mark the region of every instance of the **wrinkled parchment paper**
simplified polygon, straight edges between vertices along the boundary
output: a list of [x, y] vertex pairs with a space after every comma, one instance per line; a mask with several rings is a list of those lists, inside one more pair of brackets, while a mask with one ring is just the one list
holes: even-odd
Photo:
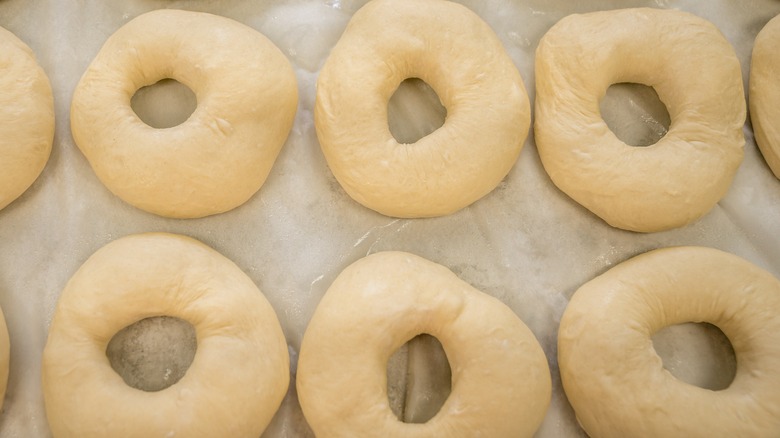
[[[0, 23], [32, 47], [54, 88], [57, 122], [53, 153], [42, 175], [23, 196], [0, 212], [0, 300], [11, 336], [11, 371], [0, 424], [1, 437], [49, 437], [41, 392], [40, 361], [57, 298], [70, 276], [98, 247], [127, 234], [152, 231], [181, 233], [201, 240], [234, 261], [252, 278], [276, 309], [287, 339], [292, 361], [293, 385], [264, 437], [311, 437], [293, 390], [295, 365], [303, 333], [319, 300], [337, 274], [352, 261], [378, 250], [410, 251], [444, 265], [477, 288], [502, 300], [532, 329], [547, 354], [553, 379], [553, 400], [537, 437], [584, 437], [562, 390], [556, 362], [557, 325], [570, 296], [581, 284], [632, 256], [656, 248], [677, 245], [704, 245], [734, 253], [780, 276], [780, 183], [771, 174], [756, 147], [749, 121], [745, 124], [746, 155], [728, 195], [704, 218], [688, 227], [654, 234], [639, 234], [613, 229], [556, 189], [541, 166], [531, 132], [515, 168], [493, 192], [466, 209], [443, 218], [407, 220], [384, 217], [353, 202], [338, 185], [328, 169], [316, 140], [312, 114], [317, 73], [348, 21], [365, 0], [273, 0], [252, 2], [235, 0], [35, 0], [0, 0]], [[205, 11], [233, 18], [262, 32], [280, 47], [295, 68], [301, 95], [295, 124], [266, 184], [247, 204], [227, 213], [198, 220], [171, 220], [148, 214], [122, 202], [102, 186], [73, 142], [69, 128], [69, 101], [78, 79], [107, 37], [131, 18], [158, 7]], [[494, 29], [524, 78], [531, 100], [534, 96], [533, 54], [540, 38], [559, 18], [574, 12], [640, 6], [685, 9], [713, 22], [736, 48], [746, 82], [754, 36], [769, 19], [780, 12], [780, 2], [773, 0], [732, 1], [644, 0], [575, 2], [562, 0], [462, 0]], [[410, 422], [423, 416], [443, 391], [441, 353], [423, 337], [403, 348], [391, 361], [389, 370], [392, 405]], [[727, 343], [717, 331], [690, 325], [672, 327], [655, 342], [669, 369], [701, 385], [716, 384], [728, 372]], [[638, 138], [663, 125], [656, 102], [630, 90], [611, 93], [602, 108], [614, 115], [613, 129]], [[414, 136], [441, 121], [441, 110], [426, 104], [429, 95], [407, 86], [391, 106], [396, 135]], [[185, 112], [187, 105], [174, 87], [173, 92], [152, 94], [137, 111], [155, 113], [162, 106]], [[690, 74], [707, 75], [693, 67]]]

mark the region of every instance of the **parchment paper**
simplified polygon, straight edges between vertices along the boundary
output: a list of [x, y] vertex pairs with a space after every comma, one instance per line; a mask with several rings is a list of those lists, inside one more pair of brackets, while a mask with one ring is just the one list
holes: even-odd
[[[446, 266], [477, 288], [502, 300], [532, 329], [547, 354], [553, 379], [553, 400], [538, 437], [584, 437], [562, 390], [556, 362], [557, 325], [569, 298], [580, 285], [618, 263], [650, 249], [676, 245], [704, 245], [735, 253], [780, 277], [780, 182], [772, 176], [756, 147], [749, 121], [745, 124], [745, 159], [727, 196], [704, 218], [688, 227], [654, 234], [639, 234], [613, 229], [556, 189], [540, 164], [531, 131], [517, 164], [499, 187], [481, 200], [454, 215], [432, 219], [402, 220], [385, 217], [354, 203], [339, 186], [328, 169], [316, 139], [312, 114], [317, 73], [351, 16], [365, 0], [272, 0], [255, 2], [232, 0], [0, 0], [0, 23], [32, 47], [54, 88], [57, 122], [52, 156], [40, 179], [19, 199], [0, 212], [0, 303], [5, 313], [12, 343], [9, 384], [0, 421], [1, 437], [49, 437], [40, 384], [40, 359], [57, 299], [69, 277], [98, 247], [127, 234], [152, 231], [178, 232], [201, 240], [234, 261], [252, 278], [276, 309], [290, 348], [293, 378], [289, 393], [264, 437], [311, 437], [298, 405], [294, 389], [295, 362], [305, 328], [317, 304], [335, 276], [349, 264], [371, 252], [404, 249]], [[78, 79], [107, 37], [131, 18], [158, 7], [205, 11], [233, 18], [260, 31], [277, 44], [293, 64], [299, 82], [300, 100], [295, 124], [266, 184], [247, 204], [227, 213], [198, 220], [171, 220], [148, 214], [122, 202], [102, 186], [73, 142], [69, 128], [69, 101]], [[732, 1], [650, 0], [572, 2], [545, 0], [464, 0], [464, 4], [481, 16], [496, 32], [524, 78], [531, 100], [534, 96], [533, 54], [540, 38], [552, 24], [569, 13], [624, 7], [644, 6], [687, 10], [713, 22], [736, 48], [746, 82], [754, 36], [769, 19], [780, 12], [780, 2], [773, 0]], [[440, 391], [435, 351], [426, 340], [414, 343], [390, 362], [391, 386], [401, 392], [393, 401], [408, 420], [432, 392]], [[673, 368], [695, 380], [698, 370], [713, 370], [708, 362], [725, 354], [717, 331], [681, 326], [658, 338], [657, 348]], [[426, 94], [410, 88], [408, 96], [393, 104], [395, 124], [409, 136], [442, 118], [440, 112], [425, 105]], [[655, 111], [642, 93], [630, 92], [607, 103], [619, 117], [615, 125], [627, 126], [629, 119]], [[178, 101], [176, 91], [147, 99], [148, 109]], [[406, 390], [409, 375], [424, 380], [426, 373], [434, 376], [419, 388]], [[728, 367], [715, 365], [715, 379]], [[654, 126], [659, 123], [653, 115], [644, 122]], [[707, 75], [693, 68], [689, 74]]]

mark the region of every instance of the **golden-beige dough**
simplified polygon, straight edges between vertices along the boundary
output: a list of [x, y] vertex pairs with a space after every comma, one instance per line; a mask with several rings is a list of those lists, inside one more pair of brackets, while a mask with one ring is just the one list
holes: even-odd
[[[743, 157], [744, 136], [742, 131], [747, 114], [740, 65], [733, 48], [713, 24], [683, 11], [640, 8], [597, 12], [565, 17], [552, 27], [541, 40], [536, 53], [535, 139], [543, 165], [555, 185], [573, 199], [614, 227], [641, 232], [654, 232], [682, 226], [701, 218], [724, 196]], [[638, 83], [653, 87], [669, 112], [671, 123], [668, 133], [655, 144], [645, 147], [629, 146], [618, 139], [601, 117], [599, 103], [610, 85], [623, 82]]]
[[[332, 284], [319, 304], [303, 338], [298, 365], [297, 384], [298, 395], [305, 417], [318, 437], [470, 437], [478, 435], [489, 437], [530, 437], [542, 422], [551, 399], [551, 380], [546, 358], [534, 335], [510, 309], [498, 300], [475, 289], [444, 267], [415, 255], [402, 252], [380, 252], [361, 259], [345, 269]], [[441, 342], [452, 370], [451, 393], [434, 417], [422, 424], [402, 423], [390, 409], [387, 391], [387, 363], [391, 355], [407, 341], [422, 333], [433, 335]]]
[[[194, 239], [171, 234], [150, 233], [123, 237], [101, 248], [86, 261], [68, 282], [58, 302], [43, 355], [43, 387], [46, 413], [52, 433], [57, 437], [258, 437], [270, 421], [286, 393], [289, 382], [289, 357], [284, 336], [274, 310], [249, 277], [227, 258]], [[156, 316], [173, 316], [193, 324], [197, 339], [197, 349], [190, 367], [178, 382], [160, 391], [149, 392], [129, 387], [110, 365], [105, 352], [109, 341], [120, 330], [142, 319]]]
[[[558, 359], [564, 389], [581, 425], [591, 437], [765, 437], [776, 436], [780, 428], [780, 322], [780, 281], [767, 272], [738, 257], [715, 249], [699, 247], [675, 247], [652, 251], [625, 261], [580, 287], [573, 296], [561, 320], [558, 341]], [[654, 349], [651, 336], [661, 328], [686, 322], [706, 322], [717, 326], [731, 342], [737, 361], [736, 375], [727, 390], [711, 391], [680, 381], [664, 368], [662, 361]]]
[[[120, 28], [106, 42], [81, 79], [74, 93], [71, 108], [71, 126], [75, 141], [104, 185], [123, 200], [139, 208], [163, 216], [181, 218], [200, 217], [224, 212], [243, 204], [262, 186], [291, 128], [297, 105], [297, 83], [290, 63], [272, 42], [255, 30], [230, 19], [209, 14], [177, 10], [157, 10], [137, 17]], [[156, 129], [142, 122], [129, 105], [136, 90], [167, 78], [175, 79], [190, 88], [197, 98], [197, 108], [184, 123], [170, 128]]]
[[[521, 76], [499, 40], [487, 24], [464, 6], [444, 0], [372, 0], [354, 14], [342, 36], [331, 52], [318, 77], [315, 108], [316, 131], [325, 157], [333, 174], [347, 193], [360, 204], [386, 215], [397, 217], [426, 217], [446, 215], [469, 205], [493, 190], [508, 173], [518, 158], [530, 125], [530, 105]], [[412, 144], [399, 144], [390, 131], [387, 118], [389, 100], [402, 81], [409, 78], [419, 78], [429, 84], [438, 95], [447, 112], [443, 126]]]
[[780, 16], [776, 16], [766, 24], [756, 37], [752, 53], [749, 90], [750, 117], [757, 144], [770, 168], [776, 177], [780, 178]]
[[51, 152], [54, 133], [54, 113], [52, 92], [48, 78], [37, 62], [31, 49], [14, 35], [0, 26], [0, 63], [2, 70], [0, 77], [0, 210], [17, 198], [30, 187], [43, 170]]

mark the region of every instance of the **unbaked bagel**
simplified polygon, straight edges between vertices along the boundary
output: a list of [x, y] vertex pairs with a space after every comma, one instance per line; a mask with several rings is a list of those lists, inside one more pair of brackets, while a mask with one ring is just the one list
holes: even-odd
[[[641, 232], [654, 232], [687, 225], [705, 215], [725, 194], [743, 157], [744, 136], [742, 130], [746, 115], [740, 65], [733, 49], [717, 28], [705, 20], [683, 11], [640, 8], [597, 12], [565, 17], [552, 27], [541, 40], [536, 53], [535, 139], [544, 168], [559, 189], [614, 227]], [[669, 112], [671, 123], [668, 133], [655, 144], [645, 147], [632, 147], [619, 140], [600, 116], [599, 102], [610, 85], [624, 82], [639, 83], [653, 87]]]
[[[291, 65], [271, 41], [253, 29], [229, 19], [204, 13], [175, 10], [158, 10], [141, 15], [125, 24], [108, 39], [81, 79], [74, 93], [71, 109], [71, 125], [74, 139], [99, 178], [109, 190], [130, 204], [158, 215], [180, 218], [200, 217], [227, 211], [244, 203], [263, 185], [291, 127], [297, 106], [297, 84]], [[167, 78], [175, 79], [190, 88], [197, 97], [197, 108], [184, 123], [171, 128], [155, 129], [141, 121], [129, 104], [136, 90]]]
[[[315, 110], [316, 131], [324, 154], [332, 173], [347, 193], [359, 203], [385, 215], [399, 217], [425, 217], [446, 215], [469, 205], [493, 190], [512, 168], [521, 150], [530, 125], [530, 105], [520, 74], [493, 31], [478, 16], [462, 5], [442, 0], [372, 0], [354, 14], [342, 36], [331, 52], [318, 77]], [[390, 131], [387, 118], [389, 100], [402, 81], [409, 78], [420, 78], [435, 90], [448, 113], [443, 126], [412, 144], [399, 144]]]
[[780, 178], [780, 49], [780, 16], [776, 16], [766, 24], [756, 37], [752, 53], [749, 92], [750, 114], [751, 121], [757, 143], [765, 159], [775, 176]]
[[21, 195], [35, 181], [42, 171], [50, 155], [54, 132], [54, 112], [52, 91], [46, 74], [38, 64], [31, 49], [23, 42], [10, 32], [0, 27], [0, 63], [2, 70], [0, 77], [0, 210], [6, 206]]
[[[339, 275], [320, 302], [303, 338], [298, 365], [297, 384], [298, 395], [305, 417], [318, 437], [438, 437], [443, 436], [530, 437], [542, 422], [551, 398], [551, 380], [545, 355], [533, 334], [511, 310], [498, 300], [480, 292], [460, 279], [444, 267], [417, 256], [401, 252], [380, 252], [355, 262]], [[393, 352], [415, 336], [424, 333], [433, 335], [441, 342], [452, 370], [451, 393], [434, 417], [422, 424], [402, 423], [390, 409], [387, 391], [387, 363]]]
[[[249, 277], [228, 259], [198, 241], [178, 235], [156, 233], [128, 236], [110, 243], [91, 256], [68, 282], [58, 302], [43, 355], [43, 387], [46, 413], [52, 433], [57, 437], [258, 437], [270, 421], [285, 395], [289, 381], [289, 357], [284, 336], [274, 310]], [[178, 382], [158, 392], [148, 392], [128, 386], [110, 365], [106, 352], [107, 344], [118, 331], [140, 320], [156, 316], [172, 316], [193, 324], [197, 339], [197, 349], [190, 367]]]
[[[581, 425], [591, 437], [764, 437], [777, 436], [780, 424], [780, 282], [769, 273], [736, 256], [713, 249], [698, 247], [678, 247], [652, 251], [624, 262], [585, 284], [575, 292], [561, 320], [558, 341], [558, 357], [563, 387]], [[732, 344], [737, 363], [736, 375], [728, 389], [713, 391], [682, 382], [666, 370], [652, 343], [651, 336], [664, 327], [687, 322], [707, 322], [719, 327]]]

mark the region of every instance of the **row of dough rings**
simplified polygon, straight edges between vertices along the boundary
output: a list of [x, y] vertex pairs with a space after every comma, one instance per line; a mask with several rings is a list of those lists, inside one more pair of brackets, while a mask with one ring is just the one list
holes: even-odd
[[[724, 194], [742, 157], [744, 106], [738, 62], [725, 38], [707, 21], [675, 10], [630, 9], [566, 17], [548, 32], [537, 50], [537, 141], [544, 166], [557, 186], [616, 227], [640, 231], [656, 231], [683, 225], [703, 216]], [[472, 202], [494, 188], [513, 165], [527, 132], [528, 100], [519, 74], [489, 27], [465, 7], [438, 0], [393, 4], [394, 13], [388, 15], [388, 0], [374, 0], [356, 14], [323, 68], [318, 83], [316, 114], [318, 135], [330, 167], [347, 192], [360, 202], [388, 215], [411, 217], [447, 214]], [[270, 41], [251, 29], [222, 17], [183, 11], [157, 11], [137, 17], [109, 39], [83, 77], [74, 96], [71, 115], [74, 137], [102, 181], [122, 198], [143, 209], [171, 217], [196, 217], [225, 211], [246, 201], [262, 184], [290, 128], [295, 111], [296, 87], [291, 67]], [[251, 34], [273, 67], [266, 80], [280, 85], [261, 98], [285, 97], [287, 110], [279, 111], [282, 123], [265, 113], [243, 118], [224, 112], [229, 102], [200, 92], [201, 87], [242, 82], [208, 80], [224, 70], [242, 71], [231, 63], [204, 70], [202, 45], [194, 43], [173, 57], [149, 41], [179, 41], [171, 35], [205, 28], [228, 28], [231, 36]], [[649, 83], [661, 92], [674, 120], [671, 132], [653, 148], [630, 148], [617, 140], [598, 114], [598, 98], [611, 82], [627, 80]], [[421, 76], [436, 87], [451, 112], [443, 127], [411, 147], [394, 142], [385, 122], [386, 102], [398, 82], [408, 76]], [[163, 131], [148, 127], [135, 116], [127, 100], [134, 90], [169, 75], [194, 88], [202, 99], [198, 110], [183, 124]], [[630, 56], [643, 52], [641, 44], [657, 43], [660, 24], [683, 23], [674, 29], [701, 30], [692, 44], [676, 44], [669, 57], [653, 58], [654, 66], [641, 61], [582, 63], [582, 56], [605, 44], [614, 44], [615, 52]], [[270, 135], [265, 148], [205, 147], [212, 141], [185, 146], [196, 137], [232, 141], [249, 136], [246, 119], [268, 121], [260, 130]], [[474, 139], [464, 134], [484, 131], [464, 128], [463, 118], [485, 113], [484, 108], [500, 108], [504, 117], [487, 117], [493, 125], [477, 137], [498, 146], [492, 154], [475, 154]], [[725, 59], [710, 79], [693, 85], [668, 73], [680, 70], [674, 65], [691, 60]], [[466, 25], [481, 37], [468, 39], [416, 25], [443, 15]], [[443, 71], [454, 62], [465, 72], [491, 65], [490, 74], [466, 87], [459, 83], [474, 74], [446, 75]], [[408, 40], [434, 40], [435, 44], [411, 45], [400, 57], [391, 50], [401, 34]], [[346, 86], [347, 81], [358, 65], [370, 82], [366, 87]], [[633, 20], [632, 34], [614, 38], [623, 20]], [[376, 20], [386, 21], [388, 16], [399, 18], [383, 33], [376, 34]], [[245, 178], [252, 166], [235, 167], [236, 163], [264, 163], [254, 178]], [[664, 31], [664, 43], [685, 39], [690, 33], [676, 34]], [[577, 130], [559, 128], [575, 121], [591, 139], [584, 138]], [[603, 22], [612, 27], [596, 32], [578, 32]], [[355, 102], [364, 102], [366, 111], [343, 111]], [[643, 178], [652, 170], [664, 171], [668, 178]], [[563, 102], [574, 103], [570, 112], [554, 110]], [[713, 83], [724, 86], [726, 93], [709, 93]], [[582, 34], [599, 39], [596, 44], [578, 39]], [[430, 53], [430, 46], [459, 48]], [[158, 26], [159, 22], [173, 20], [182, 26]], [[387, 55], [366, 58], [354, 55], [365, 52]], [[668, 160], [683, 151], [688, 160]], [[458, 56], [465, 53], [473, 63], [464, 63]], [[690, 168], [689, 160], [708, 163]], [[571, 93], [580, 87], [593, 93]], [[502, 105], [478, 105], [486, 100]], [[372, 142], [386, 147], [363, 147]], [[690, 179], [713, 183], [690, 184]], [[159, 32], [138, 32], [149, 27]], [[638, 28], [643, 38], [633, 38]]]
[[756, 37], [751, 59], [749, 96], [751, 120], [757, 143], [770, 168], [776, 177], [780, 178], [780, 122], [780, 67], [780, 16], [776, 16], [766, 24]]
[[[569, 17], [554, 27], [540, 44], [537, 68], [540, 96], [537, 100], [539, 147], [546, 168], [558, 186], [617, 227], [641, 231], [655, 231], [687, 224], [706, 213], [725, 192], [742, 155], [741, 123], [745, 117], [738, 63], [730, 46], [712, 25], [689, 14], [671, 11], [637, 9]], [[508, 165], [475, 165], [480, 160], [452, 158], [452, 154], [474, 152], [471, 142], [455, 142], [465, 146], [442, 152], [445, 136], [457, 132], [463, 141], [458, 115], [470, 113], [461, 109], [463, 87], [448, 81], [443, 67], [458, 60], [433, 56], [424, 47], [463, 44], [464, 38], [448, 38], [431, 45], [409, 45], [424, 48], [397, 56], [390, 50], [400, 34], [412, 39], [451, 34], [442, 31], [421, 35], [419, 23], [443, 14], [473, 23], [483, 37], [471, 41], [490, 41], [496, 50], [474, 49], [466, 46], [442, 53], [483, 53], [502, 66], [489, 71], [509, 79], [510, 85], [490, 77], [497, 93], [485, 93], [485, 83], [469, 88], [485, 98], [507, 89], [517, 90], [498, 107], [517, 109], [527, 120], [527, 100], [521, 79], [492, 32], [475, 14], [460, 6], [435, 0], [409, 6], [402, 1], [390, 17], [399, 17], [380, 37], [366, 38], [366, 31], [376, 35], [375, 20], [388, 20], [386, 0], [376, 0], [357, 12], [322, 70], [318, 84], [316, 113], [318, 136], [333, 173], [348, 193], [361, 203], [389, 215], [410, 217], [446, 214], [471, 203], [496, 185], [513, 164], [528, 129], [517, 138], [517, 129], [487, 129], [492, 133], [508, 134], [495, 144], [513, 145], [503, 154], [483, 154]], [[717, 154], [691, 146], [702, 139], [690, 137], [702, 126], [690, 122], [692, 113], [710, 115], [700, 109], [713, 102], [707, 89], [673, 81], [641, 63], [594, 63], [614, 69], [610, 74], [595, 74], [588, 70], [575, 68], [597, 92], [616, 79], [648, 82], [661, 90], [675, 120], [672, 132], [655, 147], [640, 150], [620, 144], [602, 120], [599, 138], [605, 137], [606, 149], [597, 141], [569, 153], [569, 143], [558, 134], [572, 131], [557, 129], [555, 125], [571, 121], [563, 115], [549, 121], [545, 107], [558, 108], [555, 96], [547, 103], [546, 71], [572, 71], [545, 65], [545, 43], [557, 46], [552, 52], [559, 55], [558, 34], [570, 37], [580, 28], [608, 17], [613, 25], [630, 16], [656, 35], [660, 33], [651, 23], [684, 22], [682, 29], [705, 29], [698, 41], [712, 51], [693, 51], [703, 59], [716, 59], [702, 55], [725, 54], [729, 62], [715, 79], [732, 91], [716, 102], [714, 115], [727, 119], [728, 133], [723, 149], [718, 142], [705, 142], [717, 151], [721, 149], [729, 156], [717, 170]], [[394, 142], [385, 122], [386, 100], [399, 81], [410, 76], [422, 76], [440, 90], [451, 115], [444, 127], [412, 147]], [[647, 175], [647, 166], [657, 169], [673, 168], [669, 175], [689, 175], [666, 163], [682, 162], [687, 167], [687, 160], [667, 160], [677, 145], [698, 161], [702, 157], [715, 163], [701, 167], [702, 177], [717, 172], [713, 185], [689, 184], [686, 178], [655, 178], [665, 183], [654, 187], [639, 175]], [[658, 39], [627, 37], [615, 41], [625, 53], [639, 53], [634, 44]], [[365, 87], [346, 86], [355, 70], [367, 72], [363, 76], [375, 80]], [[463, 171], [457, 166], [443, 166], [441, 160], [420, 159], [430, 155], [450, 157], [443, 161], [473, 165], [472, 171]], [[598, 119], [598, 92], [589, 95], [590, 117]], [[633, 162], [636, 166], [615, 166], [611, 175], [605, 162], [616, 161]], [[659, 63], [687, 62], [688, 58], [671, 51], [675, 55]], [[343, 108], [363, 101], [364, 110], [344, 112]], [[469, 190], [450, 183], [454, 174]], [[476, 60], [471, 66], [484, 66], [484, 58], [469, 56]], [[360, 53], [380, 53], [388, 56], [360, 57]], [[603, 32], [603, 40], [613, 41], [613, 32]], [[593, 164], [582, 163], [581, 156], [594, 157]], [[571, 44], [580, 55], [591, 51], [579, 51], [579, 41]], [[554, 96], [575, 94], [553, 89]], [[421, 163], [432, 163], [432, 169], [420, 169]], [[571, 172], [571, 165], [590, 172]], [[492, 118], [498, 124], [514, 119]], [[683, 86], [692, 93], [676, 93]], [[693, 96], [676, 103], [677, 96]], [[573, 114], [580, 114], [579, 106], [574, 104]], [[474, 104], [467, 109], [475, 110], [484, 106]], [[581, 65], [577, 57], [569, 65]], [[393, 149], [405, 149], [407, 153], [395, 153]], [[486, 184], [475, 184], [473, 176]], [[587, 126], [592, 120], [580, 117]], [[373, 142], [381, 147], [364, 147]], [[675, 71], [674, 65], [668, 66], [666, 71]], [[447, 105], [451, 96], [455, 106]], [[361, 94], [372, 98], [357, 99]], [[393, 74], [382, 74], [384, 68]]]
[[[706, 214], [725, 194], [743, 157], [743, 129], [746, 113], [740, 65], [733, 48], [714, 25], [703, 19], [682, 11], [639, 8], [571, 15], [559, 21], [542, 38], [536, 52], [535, 138], [542, 163], [555, 185], [576, 201], [615, 227], [642, 232], [659, 231], [686, 225]], [[655, 144], [647, 147], [631, 147], [620, 141], [601, 118], [598, 102], [610, 85], [618, 82], [634, 82], [652, 86], [669, 111], [671, 123], [668, 133]], [[692, 65], [707, 75], [689, 74]]]
[[[257, 436], [269, 422], [287, 390], [289, 360], [276, 314], [250, 279], [227, 259], [195, 240], [170, 234], [140, 234], [113, 241], [90, 257], [69, 281], [58, 303], [43, 356], [43, 385], [48, 419], [54, 436], [210, 436], [224, 432], [225, 422], [213, 421], [214, 415], [231, 417], [231, 436]], [[678, 247], [652, 251], [624, 262], [581, 287], [571, 299], [560, 323], [558, 357], [564, 389], [583, 427], [592, 436], [689, 435], [763, 436], [780, 428], [780, 372], [774, 367], [780, 356], [780, 282], [767, 272], [735, 256], [710, 248]], [[433, 436], [478, 430], [497, 436], [531, 436], [542, 421], [550, 401], [551, 383], [545, 355], [532, 333], [508, 307], [468, 285], [444, 267], [405, 252], [381, 252], [353, 263], [336, 278], [319, 304], [303, 338], [298, 366], [298, 394], [305, 416], [318, 436]], [[122, 328], [144, 318], [163, 315], [179, 317], [194, 324], [200, 348], [183, 380], [155, 394], [129, 388], [111, 368], [104, 351], [110, 338]], [[424, 424], [404, 424], [388, 408], [385, 367], [391, 353], [421, 332], [434, 335], [441, 341], [453, 371], [452, 392], [438, 414]], [[721, 328], [732, 343], [739, 365], [732, 385], [715, 393], [677, 381], [666, 371], [649, 338], [662, 327], [692, 321], [707, 321]], [[81, 401], [73, 404], [71, 394], [78, 392]]]
[[[149, 233], [120, 238], [95, 252], [70, 279], [58, 302], [43, 355], [43, 384], [46, 414], [54, 437], [257, 436], [264, 430], [287, 391], [289, 362], [284, 336], [273, 309], [253, 283], [238, 267], [215, 251], [190, 238], [162, 233]], [[531, 436], [541, 423], [551, 399], [551, 379], [546, 357], [534, 335], [506, 305], [468, 285], [442, 266], [405, 252], [382, 252], [357, 261], [338, 276], [318, 306], [303, 341], [298, 368], [298, 392], [305, 415], [318, 436], [470, 436], [476, 429], [490, 436]], [[112, 368], [105, 353], [108, 342], [121, 328], [152, 316], [174, 316], [192, 323], [199, 343], [191, 366], [179, 382], [158, 392], [144, 392], [128, 386]], [[404, 424], [389, 409], [386, 387], [386, 364], [391, 354], [405, 342], [420, 333], [429, 333], [441, 340], [453, 370], [452, 393], [438, 414], [425, 424]]]
[[[581, 425], [591, 437], [692, 437], [777, 437], [780, 426], [780, 281], [767, 272], [736, 256], [714, 249], [698, 247], [676, 247], [651, 251], [622, 263], [583, 285], [574, 293], [561, 320], [558, 338], [558, 361], [564, 390]], [[667, 371], [652, 345], [651, 336], [663, 327], [686, 322], [708, 322], [721, 329], [733, 346], [737, 364], [736, 375], [728, 388], [718, 391], [711, 391], [679, 381]]]
[[[289, 383], [289, 356], [284, 335], [274, 310], [249, 277], [227, 258], [199, 242], [183, 236], [159, 233], [151, 233], [124, 237], [110, 243], [93, 254], [69, 280], [58, 301], [43, 354], [42, 381], [46, 414], [53, 436], [61, 437], [259, 437], [266, 427], [286, 394]], [[187, 373], [175, 384], [157, 392], [147, 392], [130, 387], [112, 367], [106, 355], [107, 344], [119, 330], [142, 319], [157, 316], [176, 317], [193, 324], [197, 339], [197, 350]]]

